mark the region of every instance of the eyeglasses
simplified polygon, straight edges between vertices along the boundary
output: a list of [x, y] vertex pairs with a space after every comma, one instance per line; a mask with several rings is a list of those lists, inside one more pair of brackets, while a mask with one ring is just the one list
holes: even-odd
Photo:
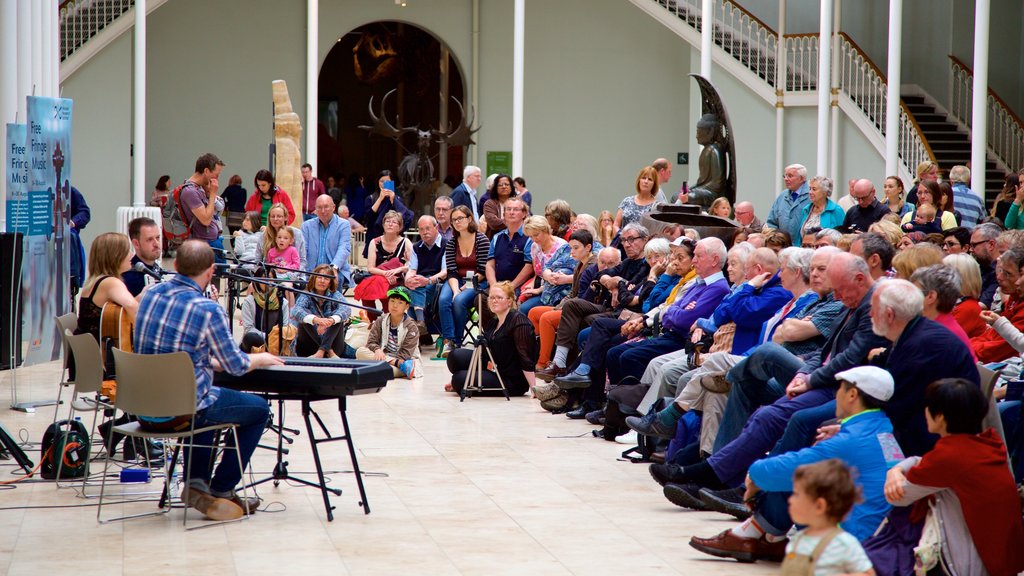
[[463, 216], [459, 216], [461, 217], [452, 218], [451, 222], [454, 224], [454, 223], [458, 223], [468, 219], [468, 217]]
[[622, 236], [621, 241], [623, 244], [630, 243], [630, 244], [639, 240], [644, 239], [640, 236], [630, 238], [623, 237]]
[[982, 240], [980, 241], [974, 242], [970, 242], [969, 245], [973, 248], [977, 247], [977, 246], [991, 241], [993, 240]]
[[488, 299], [490, 301], [501, 301], [508, 300], [508, 298], [504, 296], [489, 296]]
[[942, 247], [946, 249], [954, 247], [958, 247], [962, 246], [960, 243], [956, 242], [951, 242], [947, 241], [942, 244]]

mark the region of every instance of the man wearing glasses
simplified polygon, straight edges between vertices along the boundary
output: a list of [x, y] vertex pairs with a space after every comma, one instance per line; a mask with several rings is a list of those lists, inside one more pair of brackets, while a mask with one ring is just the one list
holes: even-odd
[[506, 200], [503, 218], [506, 228], [495, 235], [491, 242], [487, 257], [486, 276], [489, 287], [501, 281], [510, 281], [518, 294], [521, 286], [533, 275], [531, 251], [532, 242], [521, 229], [527, 213], [526, 204], [519, 198], [512, 198]]
[[996, 240], [1002, 231], [996, 224], [986, 223], [978, 226], [973, 232], [970, 239], [970, 251], [980, 266], [982, 279], [982, 291], [979, 300], [980, 304], [987, 308], [991, 308], [997, 287], [996, 270], [996, 263], [998, 256]]

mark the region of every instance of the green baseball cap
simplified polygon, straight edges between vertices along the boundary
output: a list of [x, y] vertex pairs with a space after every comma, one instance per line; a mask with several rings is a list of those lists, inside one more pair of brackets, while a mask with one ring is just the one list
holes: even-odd
[[402, 299], [411, 304], [411, 296], [406, 288], [401, 286], [390, 289], [387, 293], [389, 299], [393, 297]]

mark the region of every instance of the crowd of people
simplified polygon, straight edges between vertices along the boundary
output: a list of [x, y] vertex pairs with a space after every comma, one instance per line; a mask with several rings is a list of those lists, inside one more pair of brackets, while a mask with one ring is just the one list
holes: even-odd
[[[871, 179], [851, 179], [845, 197], [833, 201], [835, 181], [796, 164], [784, 168], [784, 188], [762, 218], [749, 201], [715, 200], [708, 213], [733, 220], [736, 231], [721, 238], [673, 224], [653, 225], [647, 215], [661, 203], [688, 204], [688, 189], [666, 196], [672, 165], [659, 158], [637, 172], [633, 191], [612, 211], [579, 214], [563, 199], [536, 206], [523, 178], [498, 173], [487, 179], [486, 194], [477, 196], [484, 175], [474, 166], [416, 222], [417, 237], [407, 235], [415, 218], [385, 170], [358, 208], [343, 204], [305, 169], [301, 216], [267, 170], [258, 172], [234, 241], [233, 255], [258, 278], [290, 281], [304, 288], [294, 301], [254, 280], [243, 305], [244, 349], [264, 346], [275, 324], [295, 327], [294, 354], [323, 357], [339, 356], [387, 361], [398, 377], [418, 377], [421, 344], [448, 364], [447, 392], [461, 393], [472, 378], [473, 348], [485, 347], [490, 355], [475, 386], [486, 392], [533, 396], [543, 409], [599, 427], [594, 436], [637, 446], [669, 503], [688, 509], [720, 511], [741, 521], [721, 534], [691, 538], [690, 545], [703, 553], [744, 561], [784, 561], [784, 570], [868, 574], [946, 573], [1008, 575], [1024, 571], [1024, 526], [1018, 485], [1024, 478], [1024, 427], [1018, 381], [1024, 345], [1024, 218], [1019, 218], [1024, 186], [1013, 174], [989, 211], [972, 188], [970, 168], [955, 165], [944, 180], [937, 166], [926, 161], [909, 191], [897, 175], [883, 179], [881, 200]], [[139, 219], [126, 238], [111, 233], [93, 243], [82, 308], [86, 315], [109, 298], [132, 313], [145, 308], [148, 276], [130, 269], [135, 260], [158, 271], [160, 248], [155, 222]], [[180, 192], [193, 240], [186, 253], [192, 283], [206, 289], [204, 242], [219, 257], [222, 249], [216, 203], [222, 161], [206, 153]], [[343, 298], [350, 291], [368, 310], [368, 340], [355, 350], [343, 340], [354, 308]], [[195, 485], [190, 503], [206, 506], [223, 497], [245, 509], [225, 482]], [[366, 229], [367, 270], [351, 270], [352, 214]], [[271, 360], [218, 351], [235, 371]], [[992, 383], [978, 363], [1004, 376]]]

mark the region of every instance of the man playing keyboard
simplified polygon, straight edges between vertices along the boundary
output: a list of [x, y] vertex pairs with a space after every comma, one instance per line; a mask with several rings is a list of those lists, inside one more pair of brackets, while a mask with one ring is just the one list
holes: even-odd
[[[190, 468], [191, 480], [182, 493], [182, 500], [212, 520], [231, 520], [256, 511], [259, 499], [243, 499], [234, 491], [268, 421], [269, 409], [266, 401], [258, 396], [213, 386], [213, 371], [222, 369], [237, 377], [250, 370], [283, 364], [281, 359], [268, 353], [244, 354], [235, 343], [225, 311], [216, 302], [203, 295], [214, 273], [214, 253], [207, 243], [199, 240], [188, 240], [178, 249], [175, 267], [178, 274], [148, 290], [141, 301], [137, 315], [134, 344], [137, 353], [150, 354], [186, 351], [194, 363], [197, 388], [196, 428], [214, 424], [231, 423], [238, 425], [237, 434], [242, 464], [241, 470], [235, 457], [224, 457], [211, 477], [209, 448], [195, 448], [192, 454], [185, 452], [185, 464]], [[139, 418], [141, 425], [148, 430], [178, 430], [190, 424], [182, 418], [156, 420]], [[210, 445], [213, 441], [213, 432], [196, 435], [195, 444]]]

